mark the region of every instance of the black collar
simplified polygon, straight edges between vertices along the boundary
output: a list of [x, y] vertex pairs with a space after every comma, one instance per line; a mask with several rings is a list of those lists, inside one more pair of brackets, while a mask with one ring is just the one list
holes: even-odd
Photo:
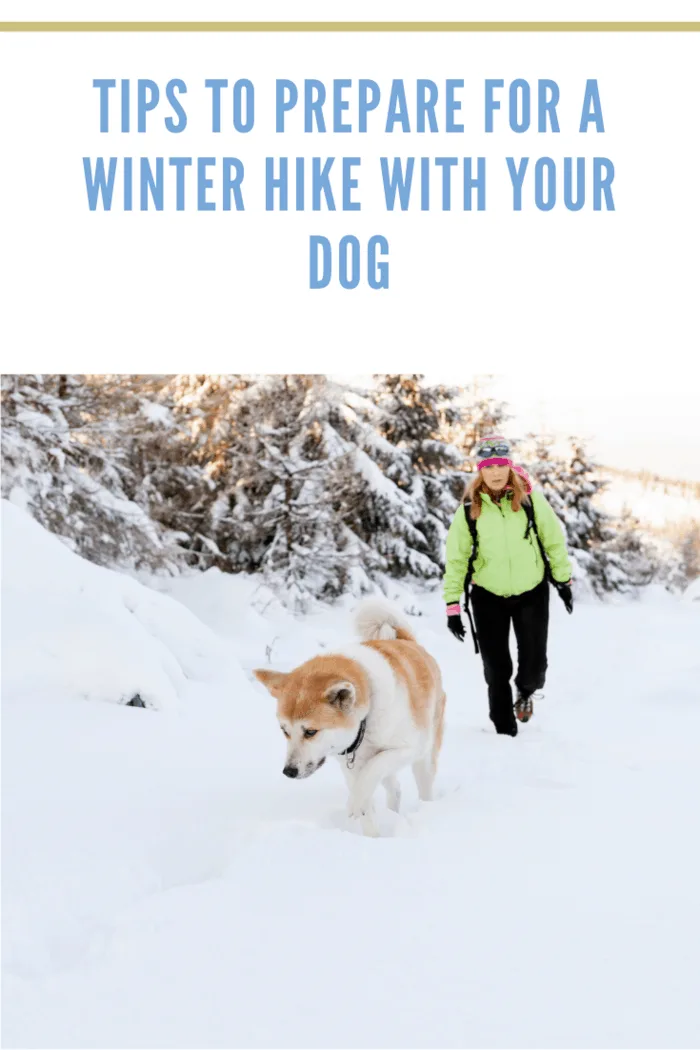
[[340, 756], [351, 755], [358, 749], [365, 735], [366, 723], [367, 719], [365, 717], [360, 724], [358, 733], [352, 744], [343, 751], [339, 753]]

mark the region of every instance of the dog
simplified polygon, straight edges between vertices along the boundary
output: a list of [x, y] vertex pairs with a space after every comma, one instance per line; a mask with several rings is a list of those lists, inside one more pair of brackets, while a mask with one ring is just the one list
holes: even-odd
[[315, 656], [288, 673], [267, 669], [256, 669], [253, 674], [277, 700], [277, 716], [288, 746], [283, 774], [299, 780], [314, 774], [330, 756], [338, 757], [349, 788], [348, 811], [350, 818], [359, 818], [364, 835], [378, 836], [373, 798], [380, 781], [385, 787], [389, 809], [400, 811], [400, 786], [396, 773], [410, 763], [421, 800], [432, 800], [434, 780], [443, 733], [446, 698], [437, 662], [419, 643], [399, 613], [387, 602], [371, 598], [360, 604], [355, 615], [355, 628], [361, 642], [339, 648], [336, 652]]

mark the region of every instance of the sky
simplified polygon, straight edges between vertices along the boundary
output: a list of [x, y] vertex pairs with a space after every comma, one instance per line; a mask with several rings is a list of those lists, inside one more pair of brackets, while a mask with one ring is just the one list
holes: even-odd
[[[700, 420], [696, 385], [690, 373], [674, 378], [637, 367], [626, 377], [601, 376], [592, 370], [583, 369], [573, 378], [567, 378], [566, 372], [551, 373], [543, 369], [514, 374], [478, 377], [485, 391], [507, 403], [512, 416], [503, 426], [504, 436], [516, 441], [530, 432], [551, 434], [555, 439], [584, 438], [593, 456], [604, 466], [636, 471], [645, 470], [671, 478], [700, 481]], [[428, 381], [464, 386], [477, 378], [472, 372], [425, 373]], [[368, 376], [347, 376], [362, 385]]]
[[700, 417], [695, 384], [681, 373], [676, 379], [650, 370], [642, 374], [636, 373], [623, 380], [583, 372], [562, 391], [561, 379], [534, 374], [519, 376], [496, 376], [492, 390], [509, 403], [515, 418], [508, 423], [509, 436], [515, 437], [529, 430], [550, 431], [558, 437], [577, 436], [587, 439], [592, 452], [604, 465], [622, 469], [641, 470], [646, 469], [664, 476], [700, 481]]

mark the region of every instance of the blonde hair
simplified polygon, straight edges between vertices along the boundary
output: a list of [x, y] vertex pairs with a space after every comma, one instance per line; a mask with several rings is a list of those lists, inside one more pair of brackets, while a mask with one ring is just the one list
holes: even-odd
[[[463, 500], [471, 499], [470, 516], [474, 521], [480, 516], [482, 508], [482, 493], [493, 494], [483, 476], [483, 472], [479, 471], [475, 479], [467, 486]], [[511, 467], [506, 485], [513, 491], [512, 508], [515, 513], [520, 509], [523, 502], [528, 499], [525, 484], [517, 473]]]

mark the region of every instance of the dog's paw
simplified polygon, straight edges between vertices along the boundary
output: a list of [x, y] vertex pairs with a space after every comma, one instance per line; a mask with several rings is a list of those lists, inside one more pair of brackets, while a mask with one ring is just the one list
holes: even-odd
[[362, 829], [364, 837], [380, 838], [380, 831], [373, 817], [372, 818], [364, 817], [362, 820]]
[[373, 808], [371, 807], [349, 806], [347, 813], [349, 819], [362, 821], [373, 816]]
[[348, 805], [348, 816], [350, 820], [360, 822], [363, 834], [372, 837], [379, 837], [380, 833], [376, 819], [374, 806], [371, 800], [368, 802], [364, 800], [350, 798]]
[[361, 798], [350, 796], [348, 800], [347, 809], [348, 817], [352, 819], [361, 819], [368, 815], [373, 814], [374, 809], [372, 800], [368, 800]]

